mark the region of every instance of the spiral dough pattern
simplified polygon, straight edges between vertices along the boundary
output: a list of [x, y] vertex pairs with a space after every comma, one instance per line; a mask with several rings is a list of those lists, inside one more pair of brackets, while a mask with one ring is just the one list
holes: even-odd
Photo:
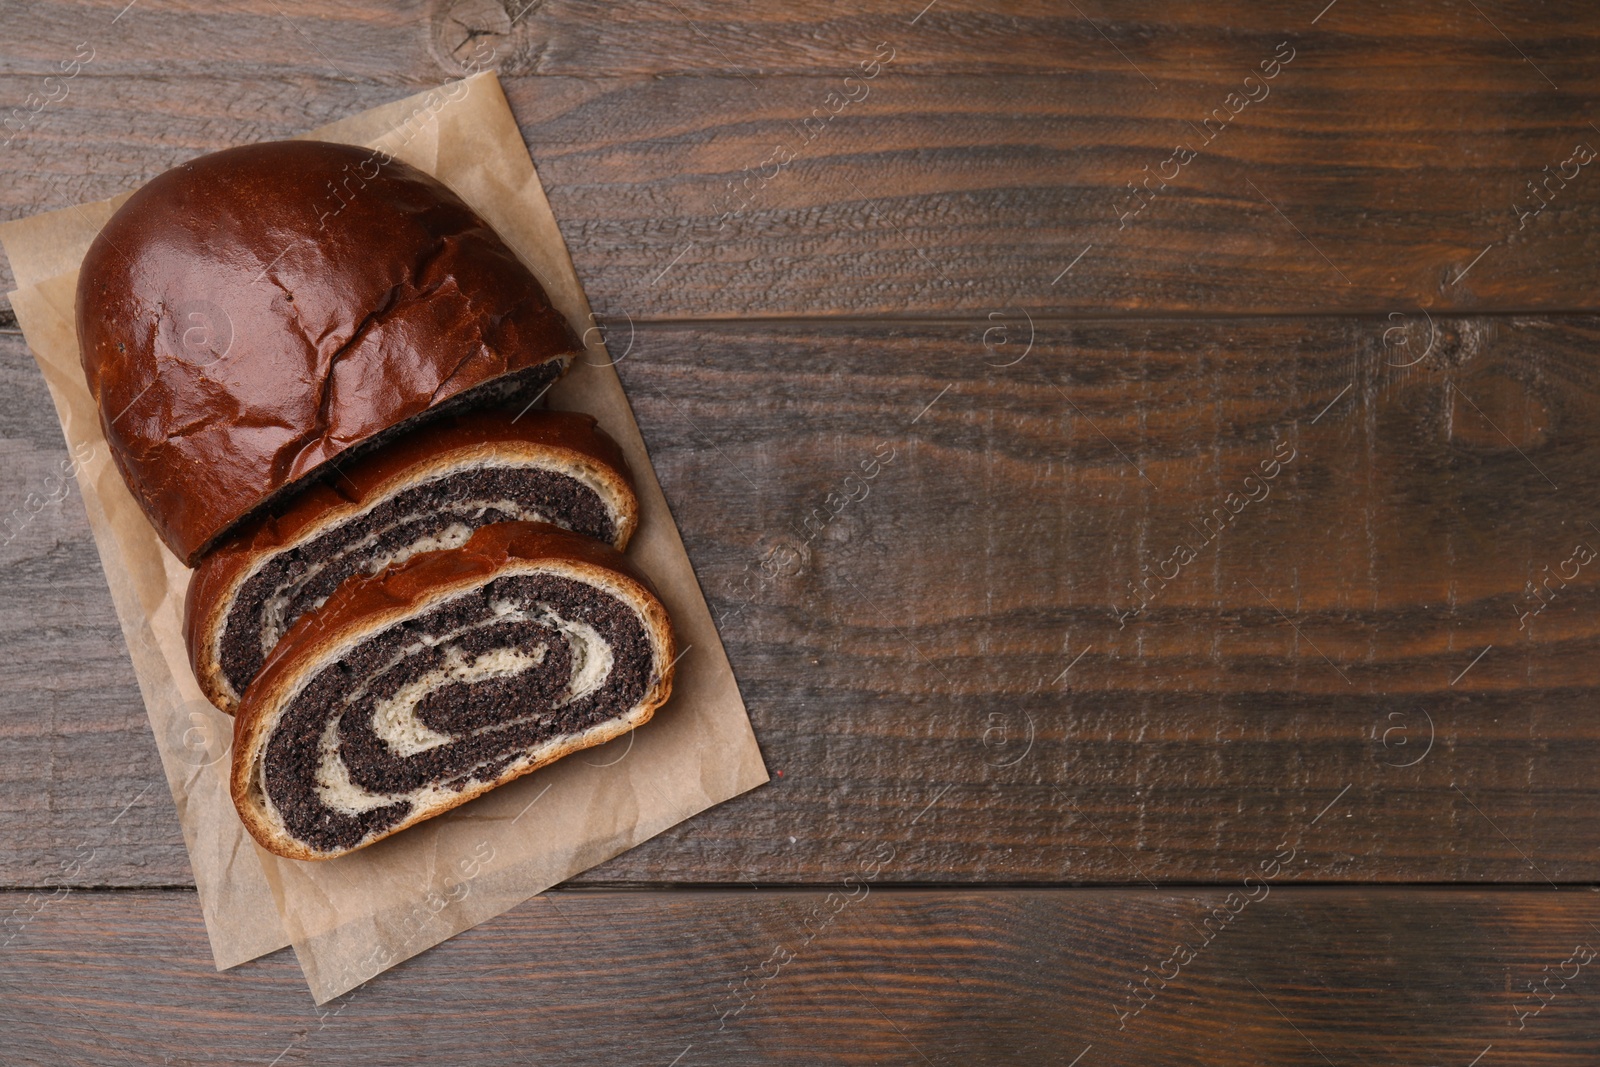
[[261, 783], [267, 808], [287, 834], [312, 851], [331, 854], [356, 847], [426, 809], [449, 805], [449, 796], [505, 779], [572, 738], [627, 713], [640, 701], [662, 670], [641, 618], [632, 606], [598, 586], [551, 574], [510, 574], [438, 602], [426, 611], [366, 636], [309, 678], [289, 700], [262, 750]]

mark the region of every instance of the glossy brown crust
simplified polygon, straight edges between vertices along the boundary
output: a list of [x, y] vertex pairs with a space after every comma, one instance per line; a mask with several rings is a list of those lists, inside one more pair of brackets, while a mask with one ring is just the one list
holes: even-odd
[[299, 493], [281, 514], [262, 515], [239, 526], [200, 562], [189, 583], [185, 607], [185, 637], [192, 667], [207, 697], [221, 710], [232, 714], [238, 699], [223, 677], [215, 654], [216, 640], [240, 587], [261, 559], [387, 497], [395, 487], [419, 480], [429, 471], [440, 471], [497, 452], [513, 456], [534, 453], [582, 467], [608, 486], [611, 497], [620, 502], [616, 548], [624, 550], [637, 524], [638, 504], [622, 449], [599, 428], [594, 418], [584, 413], [490, 409], [419, 427], [342, 467], [339, 474]]
[[288, 859], [329, 859], [274, 831], [251, 794], [254, 762], [281, 701], [293, 694], [306, 674], [314, 670], [339, 646], [421, 612], [431, 603], [487, 582], [500, 574], [545, 571], [570, 574], [603, 585], [639, 609], [663, 667], [630, 718], [608, 730], [574, 740], [545, 759], [483, 786], [465, 790], [448, 805], [413, 816], [357, 847], [364, 847], [578, 750], [599, 744], [648, 721], [670, 696], [678, 655], [670, 621], [652, 584], [625, 556], [601, 542], [547, 524], [516, 522], [482, 527], [460, 548], [424, 554], [372, 577], [347, 579], [320, 609], [302, 616], [278, 644], [247, 691], [236, 713], [230, 788], [234, 803], [246, 828], [264, 848]]
[[252, 144], [200, 157], [155, 178], [131, 196], [95, 239], [81, 267], [76, 311], [83, 366], [117, 467], [164, 542], [190, 566], [214, 539], [270, 496], [309, 475], [332, 457], [477, 385], [560, 358], [562, 367], [582, 345], [531, 272], [483, 221], [441, 182], [376, 150], [310, 141]]

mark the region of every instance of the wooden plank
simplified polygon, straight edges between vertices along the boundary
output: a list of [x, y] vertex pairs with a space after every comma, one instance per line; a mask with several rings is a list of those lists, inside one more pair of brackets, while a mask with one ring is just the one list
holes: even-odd
[[142, 885], [193, 882], [176, 816], [86, 518], [58, 423], [42, 378], [17, 335], [0, 335], [0, 456], [0, 648], [0, 738], [4, 801], [0, 801], [0, 863], [6, 884]]
[[[197, 904], [190, 893], [80, 892], [56, 898], [5, 894], [10, 940], [0, 958], [9, 1063], [391, 1063], [562, 1064], [621, 1062], [695, 1067], [747, 1063], [1114, 1064], [1575, 1064], [1591, 1062], [1600, 1009], [1594, 972], [1600, 904], [1592, 893], [1298, 888], [1260, 882], [1245, 890], [890, 891], [859, 884], [845, 895], [816, 892], [551, 893], [431, 950], [322, 1009], [314, 1008], [288, 951], [219, 976], [212, 972]], [[1153, 975], [1141, 1010], [1130, 987]]]
[[[1355, 319], [1034, 321], [1016, 316], [971, 323], [612, 325], [619, 368], [732, 659], [775, 781], [584, 875], [585, 883], [828, 882], [858, 843], [916, 826], [885, 878], [898, 882], [1122, 882], [1235, 880], [1282, 842], [1300, 840], [1309, 876], [1324, 881], [1591, 882], [1600, 877], [1600, 827], [1588, 771], [1596, 759], [1596, 567], [1574, 558], [1577, 544], [1600, 550], [1594, 497], [1600, 447], [1594, 317]], [[0, 761], [0, 816], [8, 825], [0, 876], [9, 885], [45, 884], [90, 827], [107, 827], [144, 782], [160, 780], [79, 510], [70, 503], [39, 518], [0, 555], [0, 626], [8, 642], [7, 728], [31, 758]], [[42, 386], [14, 335], [5, 339], [7, 446], [20, 457], [0, 481], [7, 512], [63, 455]], [[188, 876], [168, 802], [158, 786], [117, 821], [95, 883], [182, 884]], [[1525, 587], [1565, 570], [1536, 597]]]
[[849, 73], [857, 67], [851, 51], [886, 39], [897, 46], [899, 67], [919, 74], [1013, 74], [1092, 70], [1144, 84], [1140, 71], [1164, 88], [1164, 73], [1201, 66], [1208, 56], [1253, 40], [1273, 45], [1287, 33], [1319, 34], [1338, 49], [1371, 64], [1373, 46], [1410, 47], [1422, 58], [1441, 49], [1521, 63], [1518, 46], [1557, 82], [1586, 63], [1596, 30], [1591, 7], [1577, 0], [1521, 7], [1503, 1], [1412, 10], [1290, 9], [1266, 0], [1242, 0], [1222, 11], [1205, 11], [1171, 0], [1103, 10], [1024, 0], [997, 9], [981, 0], [939, 0], [927, 5], [889, 0], [797, 0], [786, 5], [729, 5], [703, 0], [618, 7], [603, 0], [441, 0], [437, 2], [357, 0], [331, 7], [308, 0], [237, 0], [223, 13], [197, 9], [181, 0], [142, 0], [128, 11], [120, 1], [43, 0], [25, 6], [9, 0], [0, 7], [0, 21], [28, 28], [7, 42], [0, 72], [51, 73], [81, 40], [93, 42], [92, 72], [100, 76], [170, 74], [176, 63], [186, 72], [213, 75], [299, 77], [311, 72], [398, 85], [420, 85], [456, 72], [477, 58], [513, 75], [540, 74], [565, 76]]
[[[1558, 4], [1535, 16], [1492, 10], [1516, 46], [1469, 6], [1370, 20], [1337, 7], [1320, 23], [1248, 5], [1223, 22], [1167, 4], [1133, 21], [983, 16], [974, 5], [941, 4], [914, 28], [900, 11], [833, 8], [815, 33], [781, 15], [722, 14], [696, 32], [667, 6], [618, 16], [547, 4], [507, 48], [505, 82], [592, 300], [602, 312], [639, 318], [977, 313], [1018, 305], [1031, 311], [1376, 312], [1415, 306], [1466, 311], [1591, 309], [1597, 185], [1576, 161], [1536, 195], [1528, 188], [1600, 140], [1585, 118], [1600, 97], [1600, 71], [1590, 62], [1600, 24], [1589, 7]], [[202, 151], [292, 134], [437, 82], [445, 70], [424, 55], [430, 16], [360, 10], [324, 18], [272, 4], [208, 19], [144, 4], [0, 155], [0, 219], [114, 194]], [[0, 72], [0, 104], [39, 95], [52, 55], [71, 60], [88, 8], [50, 4], [52, 27]], [[1278, 73], [1243, 104], [1244, 76], [1265, 62]]]
[[[687, 329], [646, 334], [623, 374], [727, 641], [777, 781], [770, 789], [613, 864], [668, 862], [724, 824], [753, 879], [803, 879], [808, 848], [929, 809], [897, 878], [919, 880], [1223, 879], [1301, 831], [1326, 880], [1589, 880], [1599, 839], [1583, 804], [1593, 750], [1594, 575], [1584, 569], [1521, 629], [1525, 584], [1569, 560], [1578, 541], [1595, 547], [1592, 320], [1439, 319], [1433, 354], [1409, 369], [1428, 341], [1424, 319], [1407, 334], [1388, 320], [1038, 323], [1032, 351], [1019, 363], [1025, 320], [966, 326]], [[1153, 582], [1142, 615], [1128, 588], [1170, 562], [1179, 543], [1198, 552], [1171, 583]], [[870, 484], [843, 481], [886, 444], [899, 458]], [[1286, 443], [1295, 457], [1269, 485], [1259, 471]]]

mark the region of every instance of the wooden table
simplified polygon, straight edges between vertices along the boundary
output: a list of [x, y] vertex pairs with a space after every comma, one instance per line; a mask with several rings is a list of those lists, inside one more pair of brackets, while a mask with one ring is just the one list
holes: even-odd
[[476, 57], [498, 67], [621, 372], [741, 684], [775, 780], [315, 1009], [289, 952], [215, 975], [174, 813], [78, 497], [51, 479], [66, 453], [39, 375], [9, 317], [0, 326], [0, 509], [10, 516], [0, 551], [0, 879], [0, 1059], [7, 1063], [566, 1064], [926, 1063], [1459, 1065], [1591, 1063], [1600, 1044], [1600, 581], [1599, 167], [1600, 13], [1591, 2], [987, 3], [977, 0], [727, 5], [706, 0], [348, 3], [0, 0], [0, 108], [22, 108], [0, 157], [0, 218], [112, 195], [202, 151], [298, 132], [456, 76]]

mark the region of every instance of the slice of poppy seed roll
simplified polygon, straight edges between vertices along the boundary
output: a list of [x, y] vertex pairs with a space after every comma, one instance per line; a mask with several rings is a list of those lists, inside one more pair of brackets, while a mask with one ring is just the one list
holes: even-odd
[[624, 549], [638, 522], [638, 504], [621, 450], [588, 415], [570, 412], [493, 410], [422, 428], [343, 468], [339, 476], [296, 497], [283, 511], [251, 522], [203, 560], [191, 580], [186, 603], [186, 635], [191, 664], [203, 691], [219, 709], [230, 713], [274, 646], [300, 616], [324, 602], [347, 577], [377, 573], [420, 552], [459, 547], [480, 527], [506, 521], [547, 521]]
[[574, 751], [600, 744], [645, 723], [670, 694], [677, 652], [667, 613], [645, 578], [611, 547], [547, 524], [507, 523], [482, 528], [461, 548], [427, 553], [376, 576], [351, 578], [320, 608], [302, 617], [278, 645], [239, 705], [230, 790], [245, 827], [264, 848], [284, 857], [308, 860], [338, 857], [436, 815]]

